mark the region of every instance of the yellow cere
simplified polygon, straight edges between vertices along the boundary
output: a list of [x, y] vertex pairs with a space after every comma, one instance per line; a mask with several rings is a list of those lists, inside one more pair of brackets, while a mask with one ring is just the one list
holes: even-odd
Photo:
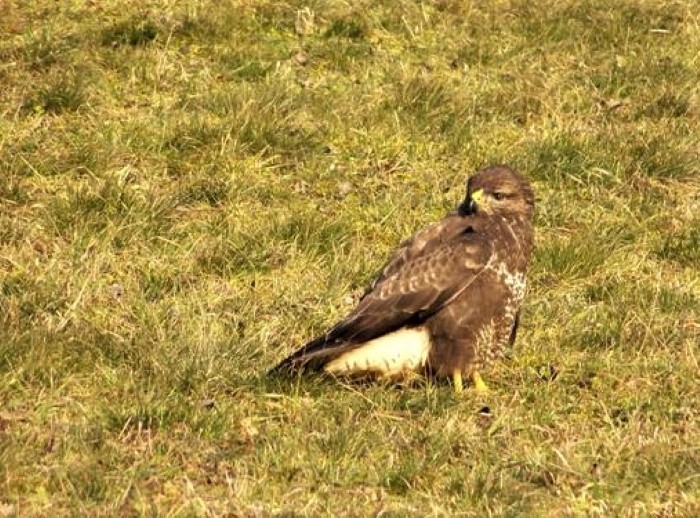
[[472, 200], [478, 203], [482, 202], [484, 197], [484, 194], [483, 189], [476, 190], [478, 191], [473, 192], [471, 196]]

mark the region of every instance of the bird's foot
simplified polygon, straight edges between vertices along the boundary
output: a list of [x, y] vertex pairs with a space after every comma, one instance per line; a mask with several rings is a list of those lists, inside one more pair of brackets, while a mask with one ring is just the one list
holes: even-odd
[[463, 391], [463, 384], [462, 375], [461, 371], [454, 371], [452, 376], [453, 384], [454, 389], [455, 393], [462, 393]]
[[475, 390], [480, 393], [488, 393], [490, 390], [479, 373], [478, 371], [474, 371], [471, 376], [471, 379], [474, 385]]

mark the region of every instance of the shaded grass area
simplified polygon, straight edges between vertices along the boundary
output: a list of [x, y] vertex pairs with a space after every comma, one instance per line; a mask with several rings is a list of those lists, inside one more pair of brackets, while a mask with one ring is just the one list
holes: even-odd
[[[542, 515], [623, 514], [695, 515], [700, 508], [697, 361], [700, 338], [700, 186], [698, 164], [698, 17], [691, 1], [557, 2], [199, 2], [113, 2], [85, 4], [5, 2], [0, 26], [0, 224], [0, 511], [5, 514], [329, 514]], [[509, 162], [527, 174], [537, 190], [537, 246], [519, 341], [507, 359], [487, 374], [492, 394], [456, 396], [445, 386], [350, 386], [322, 379], [284, 381], [261, 376], [270, 365], [344, 314], [398, 241], [441, 215], [460, 200], [467, 175], [489, 162]]]

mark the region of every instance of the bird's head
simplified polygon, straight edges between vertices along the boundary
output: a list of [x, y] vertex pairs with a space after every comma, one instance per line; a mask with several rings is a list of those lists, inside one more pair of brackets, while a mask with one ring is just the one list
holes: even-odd
[[534, 214], [534, 193], [528, 181], [524, 176], [507, 166], [503, 165], [495, 165], [481, 170], [468, 179], [467, 186], [467, 195], [459, 210], [461, 214], [477, 214], [498, 215], [508, 218], [524, 218], [530, 221]]

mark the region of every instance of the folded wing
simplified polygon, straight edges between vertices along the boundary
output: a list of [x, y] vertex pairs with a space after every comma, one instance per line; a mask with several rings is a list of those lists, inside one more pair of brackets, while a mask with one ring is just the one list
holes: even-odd
[[470, 227], [463, 227], [461, 233], [434, 237], [419, 246], [406, 244], [398, 250], [353, 311], [326, 333], [302, 347], [274, 368], [273, 371], [306, 369], [315, 370], [321, 369], [326, 363], [364, 343], [401, 328], [418, 326], [427, 318], [434, 314], [469, 287], [482, 272], [491, 255], [490, 245]]

